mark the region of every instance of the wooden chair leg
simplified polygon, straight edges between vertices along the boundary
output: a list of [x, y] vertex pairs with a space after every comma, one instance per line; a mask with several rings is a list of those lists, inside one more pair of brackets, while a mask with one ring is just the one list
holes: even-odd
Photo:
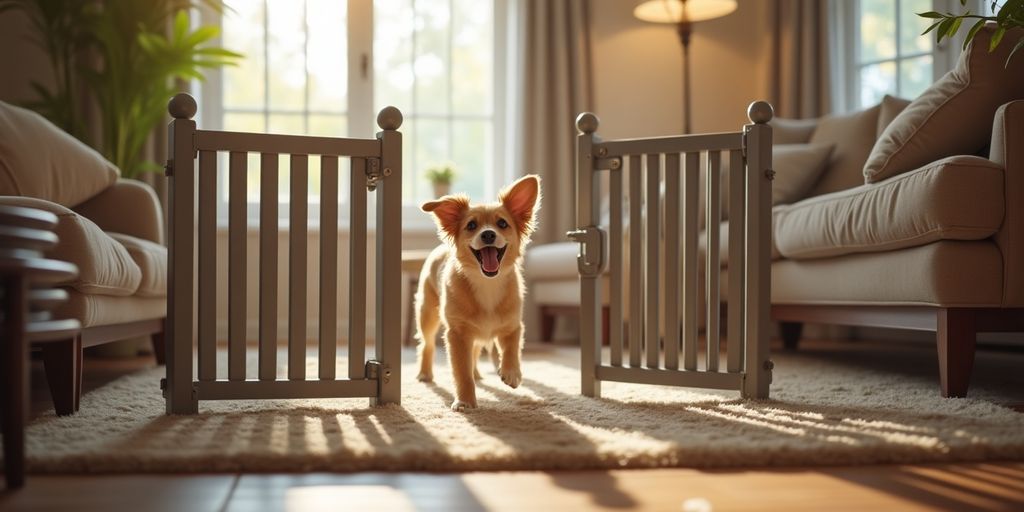
[[151, 342], [155, 358], [158, 365], [165, 365], [166, 357], [166, 320], [164, 320], [162, 330], [151, 335]]
[[603, 345], [610, 345], [610, 306], [603, 306], [602, 311], [602, 335]]
[[2, 429], [4, 468], [7, 489], [15, 489], [23, 487], [25, 478], [25, 438], [24, 434], [27, 411], [28, 376], [26, 367], [28, 358], [27, 345], [24, 336], [25, 313], [27, 308], [24, 300], [25, 286], [23, 280], [15, 279], [8, 283], [5, 289], [9, 296], [4, 305], [5, 320], [0, 323], [0, 329], [4, 335], [0, 347], [0, 371], [2, 378], [0, 385], [0, 425]]
[[52, 397], [56, 414], [62, 416], [71, 414], [78, 411], [81, 393], [82, 371], [82, 345], [80, 335], [68, 340], [43, 344], [42, 352], [44, 368]]
[[555, 326], [555, 318], [556, 318], [551, 309], [544, 307], [540, 307], [541, 327], [541, 342], [549, 342], [553, 341], [554, 330]]
[[802, 335], [803, 323], [799, 322], [780, 322], [780, 333], [783, 343], [784, 348], [787, 350], [796, 350]]
[[974, 310], [963, 308], [944, 308], [939, 310], [937, 321], [937, 347], [941, 389], [943, 397], [966, 397], [974, 362], [977, 332], [976, 318]]

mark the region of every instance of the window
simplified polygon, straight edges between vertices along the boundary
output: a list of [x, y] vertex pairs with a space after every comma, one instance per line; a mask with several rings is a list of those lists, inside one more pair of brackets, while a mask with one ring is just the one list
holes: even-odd
[[971, 0], [963, 7], [958, 0], [833, 0], [830, 5], [833, 15], [833, 57], [836, 64], [833, 81], [837, 110], [846, 111], [875, 106], [886, 94], [913, 99], [955, 65], [966, 30], [961, 30], [960, 39], [946, 40], [936, 46], [934, 34], [921, 35], [932, 22], [916, 15], [925, 11], [959, 12], [968, 8], [973, 12], [984, 12], [986, 0]]
[[[424, 175], [429, 166], [452, 162], [460, 170], [452, 187], [479, 199], [494, 195], [496, 184], [503, 182], [501, 141], [505, 135], [499, 91], [504, 82], [507, 8], [503, 0], [228, 0], [223, 14], [204, 12], [205, 21], [222, 25], [222, 46], [247, 55], [239, 66], [226, 68], [212, 76], [201, 88], [201, 126], [222, 130], [336, 136], [371, 137], [376, 130], [376, 113], [386, 105], [395, 105], [404, 113], [403, 140], [404, 198], [412, 221], [425, 216], [412, 214], [415, 206], [434, 194]], [[319, 159], [310, 159], [309, 199], [312, 211], [319, 196]], [[252, 201], [258, 200], [258, 155], [250, 155], [249, 193]], [[281, 202], [288, 202], [288, 175], [283, 172], [280, 185]], [[343, 189], [339, 195], [343, 201], [347, 194]]]

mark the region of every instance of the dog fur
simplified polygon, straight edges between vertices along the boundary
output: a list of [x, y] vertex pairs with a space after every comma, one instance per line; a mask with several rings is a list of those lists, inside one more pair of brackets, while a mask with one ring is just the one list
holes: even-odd
[[[416, 315], [419, 343], [418, 360], [420, 368], [418, 379], [425, 382], [432, 381], [436, 334], [442, 323], [449, 362], [456, 388], [456, 398], [450, 407], [456, 411], [477, 407], [475, 380], [481, 380], [477, 365], [482, 349], [488, 348], [501, 380], [512, 388], [518, 387], [522, 380], [520, 361], [523, 339], [522, 304], [525, 291], [521, 267], [522, 255], [534, 229], [541, 196], [539, 176], [529, 175], [518, 180], [501, 192], [497, 203], [472, 205], [466, 195], [449, 195], [422, 205], [422, 209], [433, 214], [443, 244], [432, 251], [421, 272], [416, 299]], [[498, 258], [497, 271], [494, 267], [494, 257]]]

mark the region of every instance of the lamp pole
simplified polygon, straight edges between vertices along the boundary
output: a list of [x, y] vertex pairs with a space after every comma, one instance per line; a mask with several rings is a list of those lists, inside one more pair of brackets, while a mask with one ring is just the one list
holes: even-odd
[[689, 46], [692, 33], [692, 22], [686, 19], [685, 10], [685, 6], [686, 0], [683, 0], [683, 18], [678, 22], [677, 29], [682, 47], [683, 53], [682, 79], [683, 83], [683, 133], [687, 134], [691, 133], [691, 113], [690, 82], [690, 65]]

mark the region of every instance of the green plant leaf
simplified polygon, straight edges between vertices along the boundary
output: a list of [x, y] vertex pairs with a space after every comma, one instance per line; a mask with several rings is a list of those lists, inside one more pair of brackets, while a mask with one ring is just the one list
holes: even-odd
[[943, 14], [935, 11], [927, 11], [929, 12], [919, 13], [917, 15], [924, 18], [936, 19], [940, 19], [946, 17]]
[[1010, 61], [1013, 57], [1017, 51], [1024, 47], [1024, 37], [1021, 37], [1017, 42], [1009, 54], [1003, 68], [1008, 68]]
[[940, 43], [947, 34], [949, 28], [956, 18], [945, 18], [938, 26], [938, 28], [936, 31], [936, 43]]
[[962, 47], [963, 50], [966, 50], [969, 45], [976, 35], [979, 30], [985, 25], [986, 21], [985, 19], [980, 19], [974, 24], [968, 32], [964, 40]]
[[[964, 18], [962, 17], [957, 17], [950, 27], [948, 29], [946, 33], [947, 37], [953, 37], [959, 29], [961, 25]], [[968, 15], [971, 13], [968, 11]]]
[[1001, 25], [993, 34], [990, 41], [989, 50], [991, 52], [995, 50], [998, 46], [1005, 34], [1007, 29]]

